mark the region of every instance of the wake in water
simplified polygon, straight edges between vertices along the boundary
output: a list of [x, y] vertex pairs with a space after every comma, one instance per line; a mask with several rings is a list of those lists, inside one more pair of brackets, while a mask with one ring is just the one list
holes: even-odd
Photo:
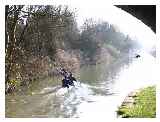
[[49, 94], [54, 93], [57, 95], [63, 95], [67, 93], [69, 93], [69, 91], [73, 90], [71, 89], [76, 89], [81, 86], [80, 82], [74, 82], [75, 86], [70, 86], [69, 88], [65, 87], [65, 88], [60, 85], [52, 87], [47, 87], [43, 89], [40, 93], [41, 95], [45, 95]]
[[[71, 86], [68, 88], [62, 88], [61, 86], [49, 87], [43, 89], [40, 93], [41, 96], [42, 94], [44, 98], [45, 96], [45, 104], [46, 104], [52, 101], [52, 105], [50, 107], [53, 109], [49, 112], [52, 113], [52, 114], [57, 112], [53, 111], [57, 109], [58, 109], [59, 112], [60, 113], [54, 116], [59, 117], [79, 117], [77, 116], [76, 116], [77, 110], [79, 105], [85, 102], [89, 103], [94, 102], [93, 97], [93, 92], [90, 87], [89, 85], [82, 83], [78, 82], [74, 82], [75, 86]], [[57, 104], [56, 105], [56, 106], [53, 105]], [[52, 100], [53, 98], [53, 102]]]

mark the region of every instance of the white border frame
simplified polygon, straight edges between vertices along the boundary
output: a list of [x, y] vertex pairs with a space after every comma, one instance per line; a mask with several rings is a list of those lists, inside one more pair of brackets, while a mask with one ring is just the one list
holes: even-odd
[[[140, 119], [121, 119], [117, 118], [110, 120], [111, 119], [107, 119], [107, 115], [106, 114], [106, 119], [102, 118], [93, 119], [91, 118], [81, 119], [83, 118], [69, 118], [65, 119], [49, 118], [26, 118], [28, 119], [5, 118], [5, 88], [4, 90], [5, 82], [4, 84], [5, 78], [5, 72], [4, 74], [5, 66], [5, 40], [4, 42], [5, 34], [5, 19], [4, 21], [5, 15], [5, 5], [10, 4], [8, 5], [14, 4], [21, 5], [19, 4], [32, 5], [52, 5], [57, 1], [63, 1], [63, 3], [68, 2], [66, 1], [72, 2], [79, 1], [77, 0], [2, 0], [0, 6], [0, 25], [1, 23], [0, 30], [0, 42], [1, 40], [0, 47], [0, 90], [0, 121], [5, 121], [9, 122], [11, 121], [20, 122], [24, 121], [22, 122], [34, 121], [32, 122], [39, 121], [46, 121], [50, 122], [57, 121], [55, 122], [72, 121], [104, 121], [108, 120], [108, 122], [115, 122], [113, 121], [120, 122], [144, 122], [154, 122], [159, 121], [160, 117], [160, 87], [158, 83], [157, 86], [157, 118], [149, 119], [144, 118]], [[156, 8], [157, 9], [156, 16], [156, 31], [157, 37], [159, 40], [160, 36], [160, 2], [157, 0], [131, 0], [133, 1], [125, 0], [102, 0], [103, 2], [106, 1], [107, 4], [118, 5], [157, 5]], [[160, 46], [158, 46], [157, 47], [157, 52], [158, 50], [157, 57], [157, 64], [159, 67], [160, 68], [159, 60], [160, 56]], [[94, 2], [94, 3], [98, 2], [98, 4], [102, 3], [99, 1], [101, 0], [93, 1], [95, 0], [91, 0], [92, 4]], [[85, 2], [89, 3], [90, 0], [85, 0]], [[157, 68], [157, 74], [158, 76], [158, 71], [160, 72]], [[157, 45], [160, 45], [160, 42], [156, 42], [159, 44]], [[83, 1], [81, 0], [80, 0], [81, 2]]]

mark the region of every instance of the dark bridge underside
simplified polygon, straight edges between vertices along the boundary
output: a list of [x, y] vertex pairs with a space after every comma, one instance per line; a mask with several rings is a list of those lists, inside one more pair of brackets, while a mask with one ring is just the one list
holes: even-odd
[[118, 7], [134, 16], [139, 19], [145, 24], [148, 26], [156, 33], [156, 5], [115, 5]]

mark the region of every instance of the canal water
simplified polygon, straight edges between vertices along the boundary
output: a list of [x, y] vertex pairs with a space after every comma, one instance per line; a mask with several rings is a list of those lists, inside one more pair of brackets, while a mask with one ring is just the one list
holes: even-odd
[[67, 118], [74, 117], [72, 118], [92, 117], [117, 118], [116, 111], [124, 99], [126, 95], [130, 92], [140, 88], [156, 84], [157, 79], [156, 70], [156, 64], [155, 59], [156, 58], [145, 52], [139, 51], [138, 53], [142, 56], [138, 58], [135, 58], [136, 51], [131, 53], [130, 52], [129, 56], [124, 56], [124, 57], [114, 61], [112, 64], [108, 65], [104, 64], [90, 65], [83, 65], [80, 70], [77, 78], [78, 82], [75, 83], [75, 87], [70, 87], [69, 89], [65, 88], [61, 88], [61, 79], [53, 78], [47, 78], [41, 81], [36, 82], [30, 86], [28, 90], [24, 90], [19, 93], [10, 94], [6, 95], [6, 117], [40, 117]]

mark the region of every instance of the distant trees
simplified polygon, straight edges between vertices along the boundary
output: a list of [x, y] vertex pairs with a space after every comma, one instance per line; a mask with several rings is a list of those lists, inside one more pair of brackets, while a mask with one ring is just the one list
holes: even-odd
[[80, 49], [83, 53], [84, 57], [88, 57], [92, 59], [99, 48], [100, 44], [99, 46], [100, 42], [101, 44], [100, 39], [99, 41], [97, 37], [96, 23], [93, 23], [95, 22], [91, 19], [87, 20], [86, 20], [82, 28], [82, 31], [80, 37]]
[[[137, 45], [135, 45], [133, 40], [131, 40], [129, 36], [125, 36], [123, 33], [119, 32], [117, 28], [113, 25], [108, 24], [110, 23], [104, 22], [97, 22], [92, 19], [89, 19], [85, 21], [83, 26], [82, 27], [82, 31], [80, 37], [80, 49], [86, 57], [88, 57], [93, 58], [97, 52], [98, 50], [99, 52], [100, 48], [104, 47], [108, 49], [112, 55], [112, 56], [116, 56], [119, 52], [126, 53], [124, 52], [128, 53], [129, 49], [130, 49]], [[117, 51], [117, 54], [116, 53]]]

